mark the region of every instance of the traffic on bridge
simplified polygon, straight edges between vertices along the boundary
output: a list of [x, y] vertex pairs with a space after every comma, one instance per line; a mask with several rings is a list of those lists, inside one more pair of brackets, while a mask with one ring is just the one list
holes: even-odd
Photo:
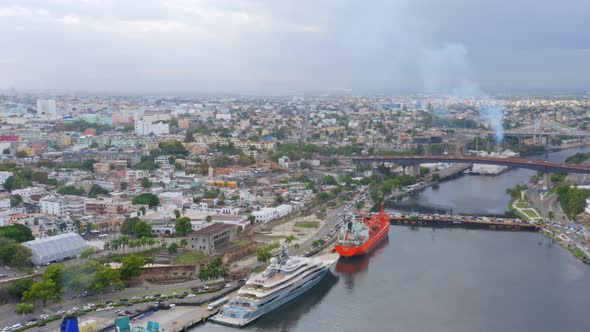
[[407, 155], [403, 156], [373, 156], [352, 158], [353, 162], [365, 163], [386, 162], [392, 163], [403, 166], [413, 166], [428, 163], [457, 163], [480, 164], [486, 164], [522, 168], [549, 173], [569, 173], [590, 174], [590, 165], [582, 165], [553, 162], [541, 160], [532, 160], [517, 158], [508, 158], [469, 156], [441, 155]]

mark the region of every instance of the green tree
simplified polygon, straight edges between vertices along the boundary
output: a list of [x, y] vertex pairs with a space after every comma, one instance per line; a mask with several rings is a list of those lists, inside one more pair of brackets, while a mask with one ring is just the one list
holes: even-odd
[[16, 194], [15, 195], [11, 195], [10, 199], [11, 207], [15, 207], [21, 204], [22, 202], [22, 197], [20, 195]]
[[185, 236], [192, 231], [192, 225], [189, 218], [187, 217], [180, 217], [182, 218], [178, 218], [175, 222], [175, 231], [178, 236]]
[[254, 224], [256, 220], [256, 217], [254, 215], [250, 214], [249, 216], [248, 214], [248, 221], [251, 223], [249, 224]]
[[145, 265], [145, 261], [142, 257], [131, 254], [124, 258], [123, 258], [121, 267], [120, 268], [120, 272], [121, 278], [126, 280], [131, 278], [140, 276], [143, 270], [143, 266]]
[[95, 252], [93, 248], [88, 248], [86, 249], [79, 254], [80, 259], [87, 259], [91, 257], [94, 253]]
[[181, 215], [180, 211], [177, 209], [176, 208], [173, 212], [175, 216], [176, 219], [179, 219]]
[[261, 247], [263, 248], [258, 248], [256, 252], [257, 261], [261, 263], [265, 263], [269, 261], [272, 256], [273, 256], [271, 251], [267, 248], [265, 247]]
[[48, 173], [43, 171], [35, 171], [32, 173], [32, 177], [31, 180], [35, 182], [40, 182], [38, 183], [46, 184], [48, 180]]
[[432, 180], [436, 182], [440, 181], [440, 174], [438, 173], [433, 173], [432, 176]]
[[58, 264], [53, 264], [47, 267], [43, 275], [43, 280], [53, 281], [57, 286], [58, 287], [63, 287], [64, 273], [64, 265], [65, 264], [62, 263]]
[[22, 245], [16, 241], [11, 239], [7, 238], [0, 237], [0, 263], [4, 265], [20, 267], [23, 267], [30, 264], [31, 249]]
[[181, 155], [185, 156], [188, 155], [188, 150], [183, 146], [181, 142], [177, 141], [173, 142], [161, 142], [159, 145], [159, 149], [161, 154], [166, 155]]
[[148, 205], [149, 207], [153, 207], [159, 205], [159, 200], [157, 196], [151, 193], [144, 193], [134, 198], [132, 202], [135, 205]]
[[121, 234], [128, 235], [134, 235], [135, 225], [140, 222], [142, 220], [136, 217], [131, 217], [133, 218], [126, 218], [121, 225], [120, 232]]
[[28, 157], [27, 153], [24, 151], [19, 151], [16, 153], [16, 157], [19, 158], [24, 158]]
[[323, 178], [323, 184], [328, 185], [337, 185], [337, 181], [336, 180], [333, 176], [329, 175], [328, 175]]
[[289, 245], [295, 240], [296, 240], [296, 237], [294, 235], [290, 235], [285, 238], [285, 243]]
[[20, 224], [13, 224], [15, 225], [0, 226], [0, 237], [9, 238], [22, 243], [23, 242], [34, 240], [31, 229], [24, 225]]
[[180, 247], [184, 250], [188, 245], [188, 240], [184, 238], [180, 240]]
[[133, 234], [134, 234], [136, 238], [149, 237], [153, 236], [152, 235], [152, 226], [143, 221], [141, 221], [134, 225], [134, 230]]
[[107, 195], [111, 192], [110, 191], [104, 188], [99, 185], [95, 184], [93, 184], [90, 189], [88, 193], [88, 197], [94, 198], [98, 196], [99, 195]]
[[85, 189], [74, 187], [76, 186], [70, 185], [66, 185], [68, 186], [63, 186], [58, 189], [57, 192], [62, 195], [68, 195], [85, 196], [86, 194], [84, 190]]
[[199, 271], [198, 278], [201, 280], [207, 280], [220, 278], [225, 278], [229, 275], [229, 271], [222, 263], [221, 257], [215, 257], [207, 266]]
[[56, 283], [52, 280], [44, 280], [42, 281], [33, 283], [30, 289], [23, 294], [23, 300], [29, 302], [33, 303], [37, 300], [41, 300], [44, 307], [45, 307], [48, 300], [52, 300], [57, 301], [60, 299], [60, 292], [58, 287]]
[[25, 279], [19, 279], [15, 281], [14, 285], [8, 288], [8, 292], [10, 296], [14, 298], [16, 300], [20, 300], [25, 292], [29, 290], [30, 290], [31, 286], [33, 285], [34, 281], [32, 278], [27, 278]]
[[96, 229], [96, 225], [95, 224], [91, 222], [87, 222], [85, 225], [85, 232], [86, 234], [90, 234], [91, 232], [92, 231]]
[[363, 208], [365, 204], [366, 203], [362, 200], [361, 200], [357, 202], [356, 201], [355, 208], [355, 209], [359, 210]]
[[178, 253], [178, 249], [179, 247], [177, 243], [175, 242], [174, 242], [169, 245], [167, 250], [170, 255]]
[[152, 183], [147, 177], [143, 177], [141, 181], [141, 185], [142, 187], [148, 189], [146, 188], [150, 188], [152, 187]]
[[203, 193], [203, 197], [207, 199], [212, 198], [216, 198], [219, 196], [220, 192], [221, 191], [217, 188], [212, 188], [210, 189], [205, 189]]
[[19, 189], [31, 186], [32, 182], [28, 179], [17, 174], [7, 178], [4, 184], [4, 188], [8, 191], [12, 191], [16, 189]]
[[15, 311], [17, 315], [28, 315], [34, 312], [35, 311], [35, 307], [33, 303], [18, 303]]

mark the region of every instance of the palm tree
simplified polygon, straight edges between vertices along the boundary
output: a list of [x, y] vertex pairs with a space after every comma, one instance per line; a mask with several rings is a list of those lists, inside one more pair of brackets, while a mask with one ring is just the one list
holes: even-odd
[[77, 232], [80, 233], [81, 223], [80, 219], [78, 218], [72, 218], [72, 222], [74, 226], [75, 227]]
[[62, 234], [67, 228], [67, 223], [65, 221], [61, 221], [58, 225], [58, 228]]
[[285, 238], [285, 243], [289, 245], [296, 239], [296, 237], [292, 235], [289, 235], [289, 236]]

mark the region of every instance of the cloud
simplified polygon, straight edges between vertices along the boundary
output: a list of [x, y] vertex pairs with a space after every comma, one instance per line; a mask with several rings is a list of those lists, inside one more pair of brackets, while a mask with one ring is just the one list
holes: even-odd
[[[496, 89], [573, 89], [587, 87], [590, 78], [581, 76], [576, 68], [590, 68], [590, 36], [586, 33], [590, 24], [584, 16], [590, 8], [588, 1], [568, 0], [559, 2], [523, 0], [517, 2], [502, 0], [480, 3], [475, 8], [471, 0], [402, 0], [394, 1], [378, 0], [369, 2], [346, 0], [311, 1], [240, 0], [139, 0], [127, 1], [105, 0], [5, 0], [0, 3], [0, 37], [4, 42], [0, 52], [0, 87], [95, 90], [120, 92], [179, 93], [243, 92], [260, 94], [318, 92], [345, 89], [361, 92], [421, 92], [430, 90], [429, 84], [454, 84], [452, 76], [466, 77], [475, 84]], [[428, 50], [438, 50], [445, 45], [459, 45], [463, 48], [448, 51], [464, 52], [470, 63], [467, 73], [445, 73], [444, 59], [428, 59]], [[425, 81], [424, 61], [431, 61], [432, 77], [445, 77], [446, 82]]]

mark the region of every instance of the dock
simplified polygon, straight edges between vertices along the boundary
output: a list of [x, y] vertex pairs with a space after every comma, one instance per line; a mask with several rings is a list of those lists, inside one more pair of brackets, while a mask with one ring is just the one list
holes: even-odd
[[156, 311], [150, 315], [145, 315], [141, 318], [134, 319], [130, 324], [133, 328], [137, 327], [141, 327], [147, 330], [148, 321], [158, 322], [161, 329], [168, 332], [173, 332], [186, 331], [191, 327], [206, 320], [206, 319], [214, 313], [210, 312], [206, 309], [206, 306], [177, 306], [173, 309], [163, 310]]
[[456, 164], [449, 167], [442, 169], [438, 171], [439, 177], [439, 181], [434, 181], [430, 180], [422, 183], [413, 185], [411, 190], [406, 191], [396, 190], [389, 195], [386, 199], [389, 200], [395, 200], [400, 198], [408, 194], [422, 190], [437, 184], [441, 182], [455, 178], [463, 174], [466, 170], [470, 169], [474, 165], [470, 164]]
[[477, 217], [465, 216], [442, 216], [421, 214], [419, 215], [410, 215], [392, 216], [389, 222], [393, 225], [400, 225], [424, 227], [444, 227], [457, 228], [480, 229], [484, 229], [506, 231], [531, 231], [535, 232], [542, 228], [542, 225], [523, 222], [518, 220], [503, 218], [494, 218], [490, 220], [485, 220]]

